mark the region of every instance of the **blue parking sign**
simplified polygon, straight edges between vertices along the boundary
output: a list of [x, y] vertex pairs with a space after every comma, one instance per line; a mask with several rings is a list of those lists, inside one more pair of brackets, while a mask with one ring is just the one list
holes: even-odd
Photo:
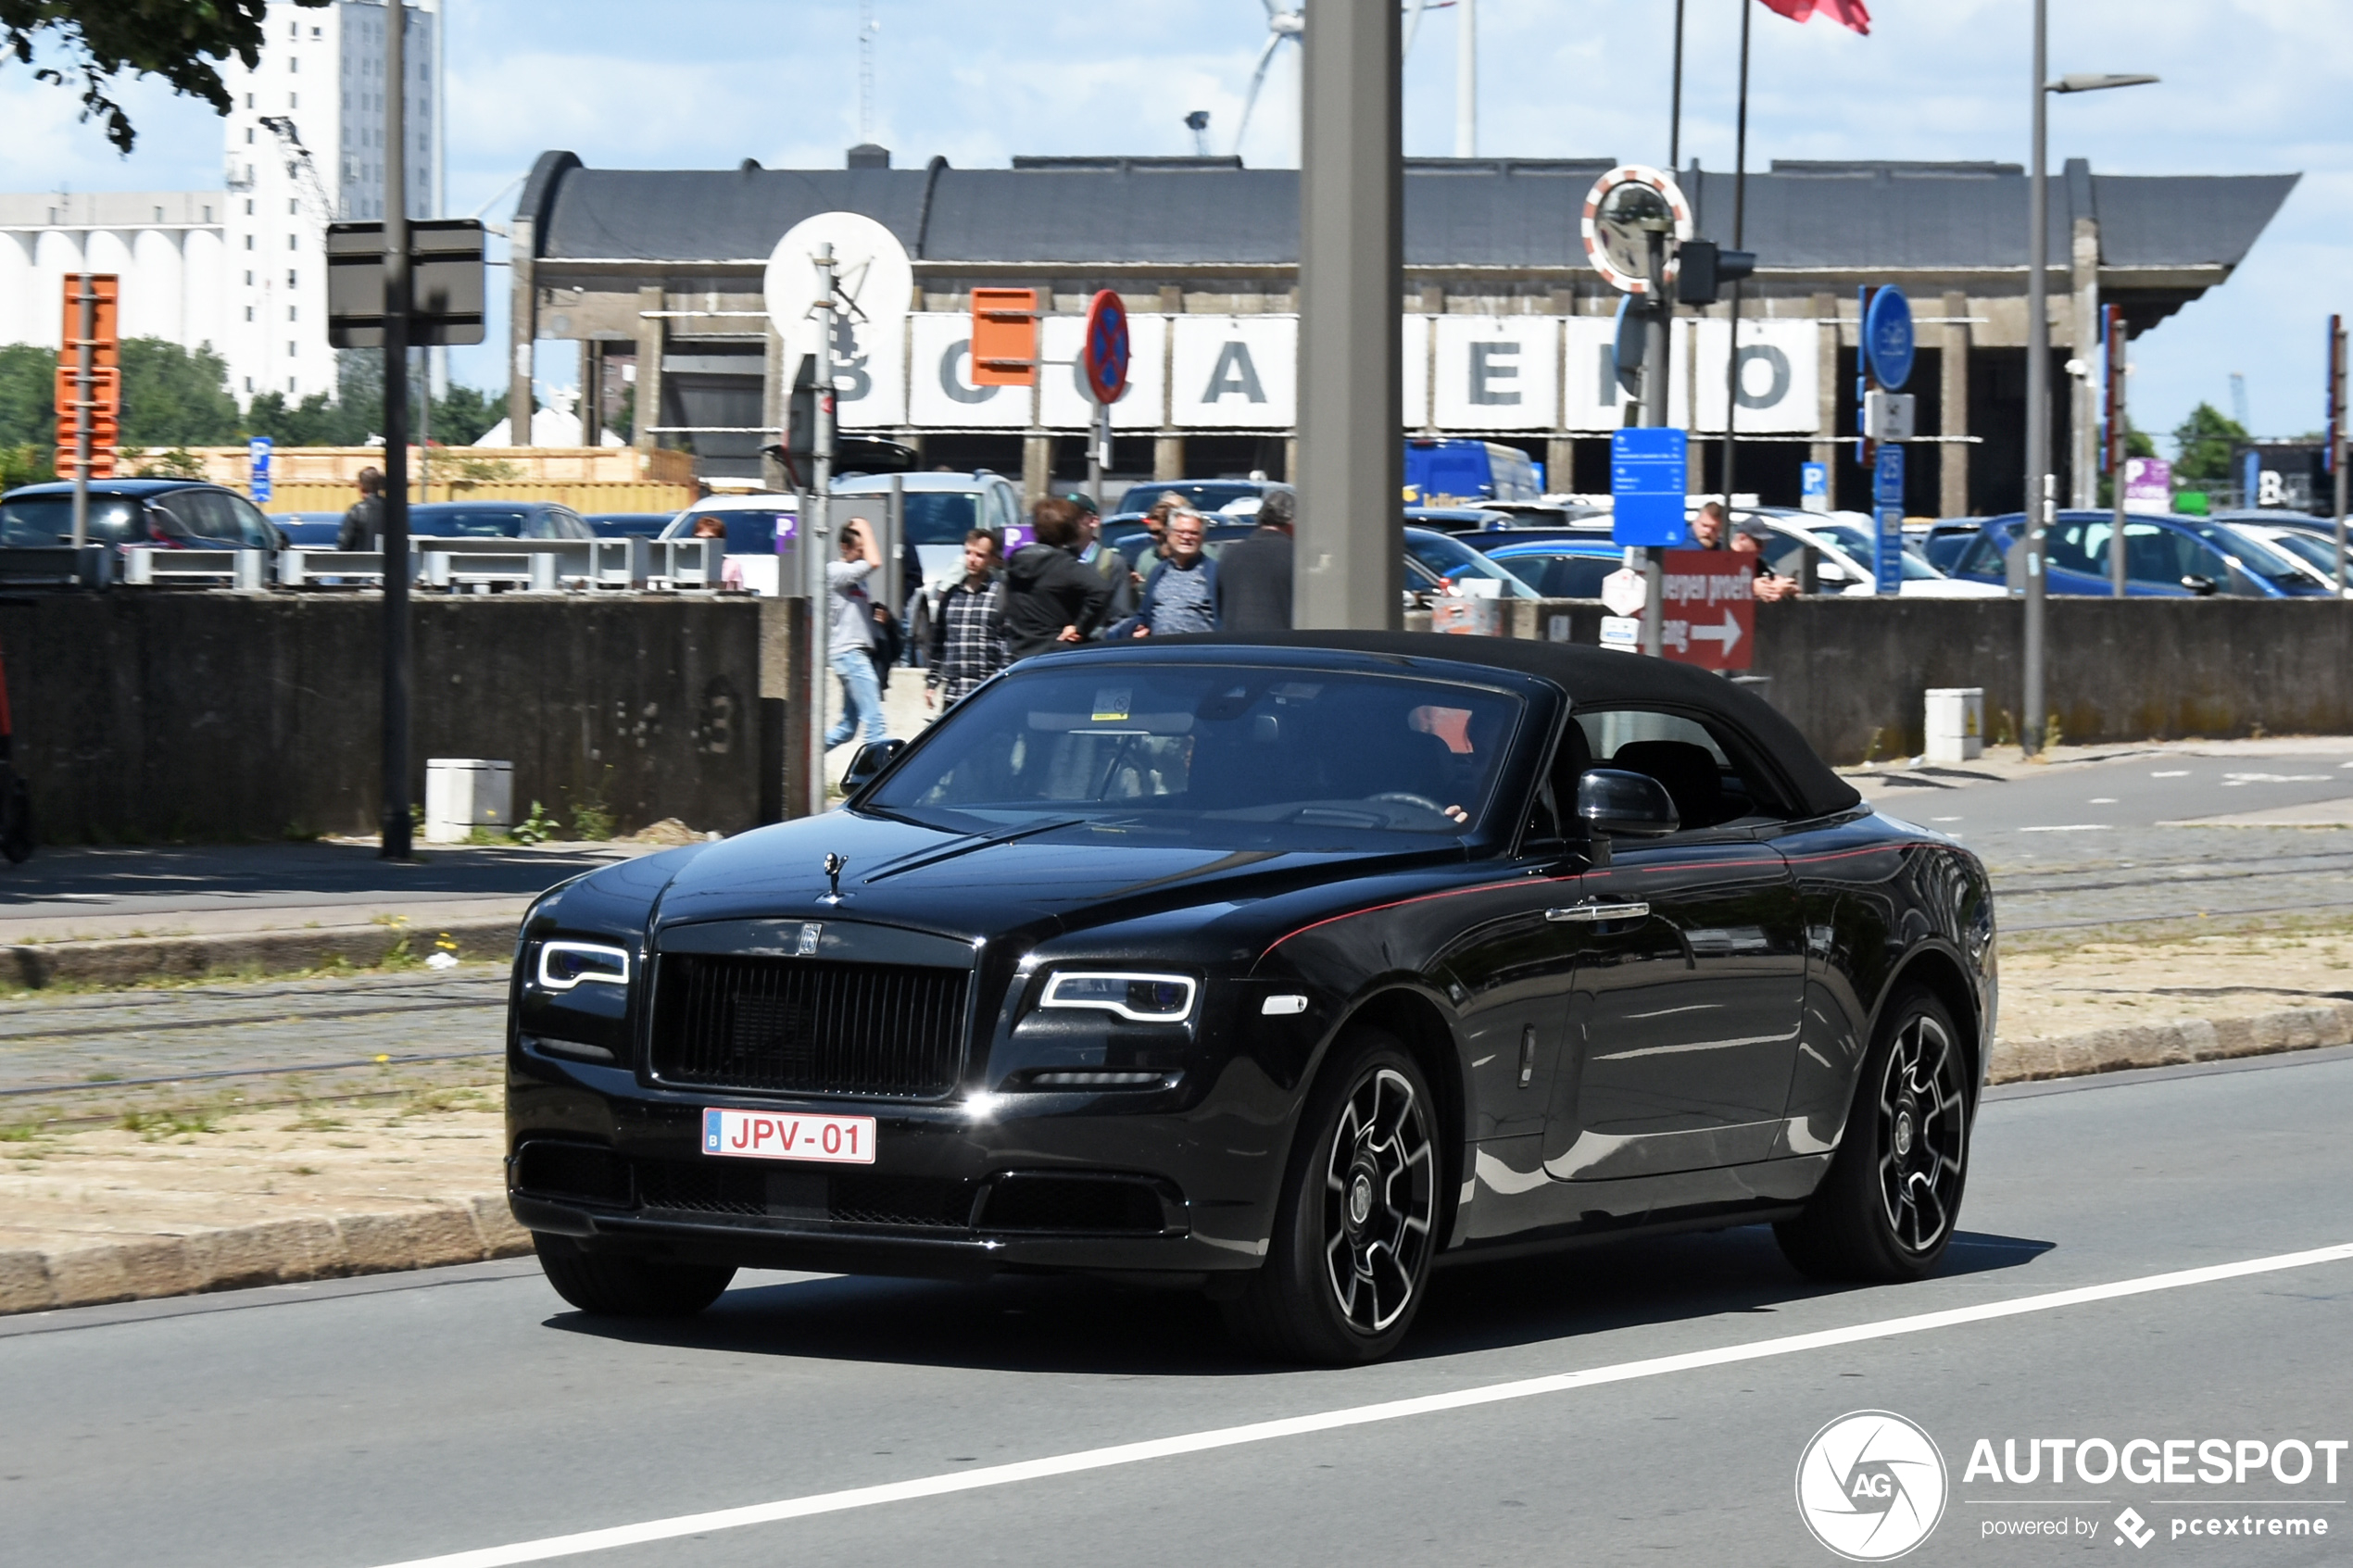
[[1687, 543], [1686, 513], [1688, 434], [1680, 428], [1646, 427], [1617, 430], [1612, 438], [1613, 542], [1626, 546], [1676, 547]]
[[273, 440], [266, 435], [251, 438], [248, 445], [249, 465], [249, 492], [253, 500], [258, 503], [270, 500], [272, 493], [271, 470]]
[[1830, 511], [1829, 467], [1826, 463], [1807, 462], [1801, 466], [1801, 508], [1806, 511], [1824, 512]]
[[1895, 443], [1883, 443], [1878, 446], [1873, 479], [1873, 497], [1875, 506], [1902, 508], [1904, 502], [1906, 478], [1905, 447]]
[[1876, 510], [1877, 533], [1875, 569], [1875, 586], [1881, 595], [1899, 594], [1902, 583], [1903, 508], [1899, 506], [1882, 506]]

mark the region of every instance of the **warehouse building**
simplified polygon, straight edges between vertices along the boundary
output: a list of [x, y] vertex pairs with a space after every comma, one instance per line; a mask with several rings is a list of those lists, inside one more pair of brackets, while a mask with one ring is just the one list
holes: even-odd
[[[759, 479], [789, 374], [761, 290], [771, 253], [792, 226], [820, 212], [861, 213], [890, 231], [912, 274], [907, 296], [843, 329], [856, 373], [840, 404], [844, 429], [913, 444], [926, 465], [1019, 471], [1030, 495], [1083, 471], [1088, 406], [1069, 383], [1080, 314], [1097, 289], [1120, 293], [1135, 331], [1131, 390], [1114, 411], [1114, 470], [1141, 478], [1287, 470], [1294, 425], [1299, 175], [1225, 158], [1016, 157], [1011, 169], [893, 168], [884, 148], [858, 146], [839, 170], [657, 171], [588, 169], [564, 151], [541, 155], [513, 227], [513, 402], [528, 395], [535, 342], [570, 339], [583, 345], [583, 425], [632, 396], [639, 444], [688, 446], [709, 478]], [[1909, 466], [1908, 511], [1946, 516], [2017, 508], [2023, 486], [2027, 177], [2008, 163], [1780, 162], [1747, 178], [1744, 241], [1759, 258], [1741, 321], [1737, 489], [1794, 505], [1803, 461], [1831, 463], [1836, 505], [1862, 506], [1869, 478], [1855, 462], [1858, 288], [1899, 283], [1912, 299], [1921, 348], [1911, 381], [1925, 451]], [[1607, 361], [1619, 296], [1586, 263], [1579, 228], [1584, 196], [1611, 160], [1407, 159], [1404, 171], [1404, 401], [1408, 431], [1508, 441], [1546, 464], [1553, 489], [1605, 491], [1608, 433], [1627, 420]], [[2062, 495], [2086, 505], [2095, 484], [2099, 307], [2118, 304], [2135, 337], [2231, 276], [2298, 177], [2102, 176], [2079, 158], [2051, 181], [2050, 300], [2055, 445]], [[1038, 388], [976, 388], [969, 380], [967, 314], [972, 287], [1036, 287], [1049, 309]], [[1725, 420], [1728, 309], [1720, 305], [1680, 321], [1672, 351], [1674, 422], [1720, 433]], [[1694, 165], [1680, 175], [1700, 236], [1730, 242], [1733, 179]], [[1718, 441], [1695, 442], [1693, 471], [1716, 487]]]

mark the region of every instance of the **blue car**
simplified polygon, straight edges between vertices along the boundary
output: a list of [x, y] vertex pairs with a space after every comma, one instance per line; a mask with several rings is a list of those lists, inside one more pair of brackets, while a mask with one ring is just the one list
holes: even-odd
[[[2331, 591], [2274, 547], [2229, 524], [2171, 514], [2131, 513], [2126, 523], [2127, 594], [2133, 596], [2202, 596], [2215, 595], [2263, 597], [2308, 596]], [[2109, 511], [2058, 512], [2046, 545], [2048, 593], [2106, 597], [2110, 592], [2107, 553], [2113, 522]], [[1962, 580], [1999, 583], [2006, 581], [2007, 551], [2023, 524], [2022, 514], [2013, 513], [1984, 520], [1978, 535], [1959, 556], [1949, 574]]]
[[1588, 599], [1600, 597], [1602, 580], [1624, 565], [1625, 548], [1604, 536], [1579, 538], [1554, 538], [1532, 541], [1515, 540], [1488, 547], [1488, 558], [1531, 585], [1541, 597]]

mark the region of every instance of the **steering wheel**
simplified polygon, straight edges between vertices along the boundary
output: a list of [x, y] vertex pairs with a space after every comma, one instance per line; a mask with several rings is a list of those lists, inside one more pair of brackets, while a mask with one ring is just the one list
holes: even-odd
[[1367, 798], [1373, 801], [1401, 803], [1418, 807], [1436, 814], [1444, 815], [1444, 808], [1437, 802], [1420, 795], [1400, 791], [1379, 793]]

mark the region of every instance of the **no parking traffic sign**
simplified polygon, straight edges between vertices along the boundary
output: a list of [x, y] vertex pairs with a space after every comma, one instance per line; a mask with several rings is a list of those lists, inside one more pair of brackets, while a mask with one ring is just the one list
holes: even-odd
[[1102, 289], [1094, 295], [1086, 316], [1082, 367], [1089, 394], [1100, 406], [1115, 404], [1126, 390], [1130, 356], [1130, 335], [1125, 306], [1116, 292]]

